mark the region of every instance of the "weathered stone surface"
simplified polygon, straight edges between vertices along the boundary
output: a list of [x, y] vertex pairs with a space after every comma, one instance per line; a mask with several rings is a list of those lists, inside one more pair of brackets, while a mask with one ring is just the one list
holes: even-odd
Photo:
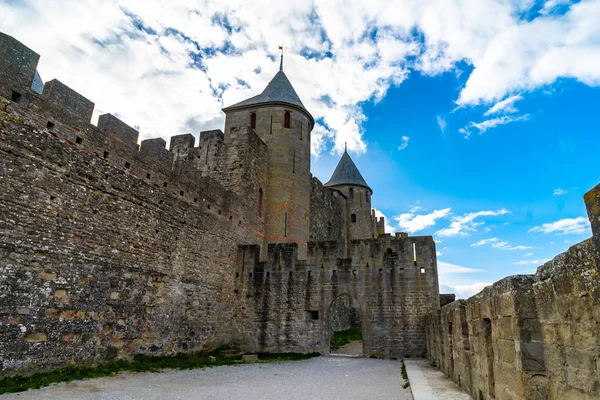
[[[49, 82], [41, 95], [29, 89], [39, 56], [12, 38], [2, 34], [0, 44], [0, 78], [0, 332], [0, 376], [29, 373], [74, 364], [92, 364], [139, 354], [169, 354], [213, 349], [221, 345], [232, 345], [242, 352], [283, 351], [329, 351], [331, 305], [343, 295], [352, 300], [353, 307], [332, 308], [339, 315], [350, 312], [350, 325], [363, 328], [365, 354], [381, 357], [423, 356], [426, 352], [425, 315], [439, 308], [436, 254], [433, 238], [383, 234], [384, 221], [370, 214], [371, 221], [363, 226], [368, 235], [350, 234], [349, 219], [356, 206], [366, 215], [370, 210], [370, 196], [326, 188], [310, 174], [310, 134], [314, 120], [305, 110], [278, 104], [259, 105], [227, 111], [225, 130], [201, 132], [197, 147], [192, 134], [173, 136], [169, 151], [163, 139], [148, 139], [137, 145], [138, 131], [108, 113], [100, 117], [97, 128], [88, 121], [94, 104], [56, 80]], [[258, 115], [255, 129], [247, 126], [254, 111]], [[288, 112], [290, 127], [284, 126]]]
[[[598, 358], [600, 351], [600, 277], [597, 242], [593, 238], [578, 244], [538, 268], [536, 275], [524, 275], [505, 278], [465, 301], [460, 300], [442, 307], [438, 313], [429, 314], [427, 327], [429, 358], [476, 399], [600, 399], [600, 372]], [[585, 196], [593, 228], [597, 216], [598, 186]], [[462, 325], [460, 333], [455, 329]]]

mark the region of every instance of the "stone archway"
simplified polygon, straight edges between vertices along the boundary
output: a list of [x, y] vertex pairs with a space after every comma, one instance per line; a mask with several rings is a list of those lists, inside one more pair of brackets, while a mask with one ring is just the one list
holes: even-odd
[[329, 327], [332, 347], [331, 350], [332, 355], [337, 353], [342, 354], [359, 356], [362, 355], [362, 315], [360, 305], [358, 301], [348, 294], [341, 294], [332, 301], [329, 308]]

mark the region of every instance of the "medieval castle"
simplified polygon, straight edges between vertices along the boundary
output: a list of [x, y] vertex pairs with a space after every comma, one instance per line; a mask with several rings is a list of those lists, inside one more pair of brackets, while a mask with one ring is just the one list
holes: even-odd
[[198, 141], [191, 133], [171, 137], [168, 151], [162, 138], [138, 141], [138, 131], [108, 113], [99, 117], [97, 126], [90, 123], [95, 104], [56, 79], [42, 85], [36, 71], [39, 56], [14, 38], [0, 34], [0, 362], [0, 377], [60, 367], [69, 364], [92, 364], [139, 354], [169, 354], [213, 349], [221, 345], [232, 345], [246, 352], [328, 352], [332, 330], [356, 327], [363, 331], [364, 355], [384, 358], [427, 357], [476, 398], [545, 399], [591, 399], [600, 397], [600, 290], [598, 268], [600, 244], [600, 185], [585, 195], [594, 235], [538, 269], [537, 274], [505, 278], [466, 301], [439, 294], [435, 244], [431, 237], [384, 233], [384, 219], [376, 219], [371, 207], [372, 191], [347, 152], [325, 185], [310, 174], [310, 140], [314, 122], [281, 67], [261, 94], [225, 108], [225, 129], [201, 132]]

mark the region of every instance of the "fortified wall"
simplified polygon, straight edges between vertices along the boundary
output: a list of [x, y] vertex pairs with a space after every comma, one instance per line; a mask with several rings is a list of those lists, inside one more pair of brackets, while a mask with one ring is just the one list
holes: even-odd
[[[161, 355], [208, 350], [221, 345], [234, 345], [243, 351], [328, 352], [333, 304], [342, 295], [358, 304], [367, 355], [390, 357], [425, 355], [425, 315], [439, 307], [435, 245], [431, 237], [384, 236], [356, 241], [349, 236], [350, 200], [342, 191], [328, 189], [308, 172], [304, 152], [291, 153], [292, 164], [277, 163], [277, 180], [269, 183], [273, 152], [255, 130], [245, 125], [201, 133], [197, 145], [192, 134], [173, 136], [168, 150], [163, 138], [143, 140], [138, 146], [138, 131], [109, 113], [100, 116], [97, 126], [90, 123], [95, 104], [57, 80], [46, 82], [41, 93], [31, 90], [39, 56], [13, 38], [0, 33], [0, 377], [31, 373], [74, 364], [94, 364], [137, 354]], [[281, 194], [273, 184], [291, 174], [305, 181], [310, 190], [294, 192], [294, 196], [307, 196], [291, 204], [284, 197], [268, 200], [269, 193]], [[284, 206], [268, 216], [278, 222], [268, 243], [262, 207], [271, 203]], [[262, 133], [278, 144], [290, 120], [282, 113], [280, 123], [271, 118], [272, 132]], [[291, 126], [307, 133], [301, 116], [292, 113]], [[310, 135], [293, 137], [297, 144], [310, 148]], [[285, 243], [272, 243], [283, 227]], [[285, 237], [288, 212], [292, 237]], [[377, 233], [383, 233], [384, 220], [378, 220]], [[295, 240], [306, 233], [310, 241]], [[309, 203], [310, 213], [302, 211]]]
[[257, 246], [245, 246], [241, 248], [236, 270], [236, 292], [246, 298], [253, 312], [251, 319], [255, 324], [258, 334], [247, 339], [251, 350], [261, 349], [277, 353], [285, 349], [303, 352], [310, 348], [326, 353], [329, 348], [333, 305], [340, 296], [346, 296], [358, 303], [364, 342], [363, 355], [385, 358], [424, 357], [426, 352], [424, 315], [430, 310], [439, 308], [439, 294], [435, 253], [435, 244], [430, 236], [414, 237], [398, 234], [394, 237], [388, 234], [377, 239], [352, 241], [349, 257], [344, 257], [344, 246], [335, 241], [309, 242], [308, 260], [298, 260], [296, 244], [269, 245], [267, 262], [259, 262]]
[[578, 244], [538, 268], [536, 274], [511, 276], [495, 283], [467, 300], [459, 300], [444, 306], [437, 312], [430, 315], [428, 323], [428, 349], [430, 360], [475, 399], [575, 399], [588, 400], [600, 398], [600, 184], [584, 196], [594, 237]]

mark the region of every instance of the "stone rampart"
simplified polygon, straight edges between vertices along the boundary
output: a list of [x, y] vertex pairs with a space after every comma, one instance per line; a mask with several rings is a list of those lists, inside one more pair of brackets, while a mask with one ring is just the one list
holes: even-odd
[[[236, 291], [248, 300], [248, 305], [255, 316], [250, 318], [258, 334], [248, 338], [251, 351], [328, 351], [330, 340], [330, 306], [340, 295], [348, 295], [359, 302], [364, 344], [364, 355], [386, 358], [417, 357], [426, 355], [425, 317], [428, 313], [439, 308], [439, 300], [435, 246], [431, 237], [392, 236], [388, 234], [375, 239], [351, 241], [349, 257], [344, 256], [344, 244], [336, 241], [309, 242], [308, 260], [298, 260], [296, 244], [268, 245], [268, 261], [260, 262], [254, 246], [241, 247], [236, 270]], [[417, 255], [415, 261], [413, 245]]]
[[598, 204], [600, 185], [584, 195], [594, 234], [593, 238], [579, 243], [538, 268], [535, 275], [511, 276], [495, 283], [467, 300], [459, 300], [449, 304], [429, 316], [427, 329], [429, 357], [432, 362], [476, 399], [600, 399], [600, 269], [597, 244], [599, 208]]

